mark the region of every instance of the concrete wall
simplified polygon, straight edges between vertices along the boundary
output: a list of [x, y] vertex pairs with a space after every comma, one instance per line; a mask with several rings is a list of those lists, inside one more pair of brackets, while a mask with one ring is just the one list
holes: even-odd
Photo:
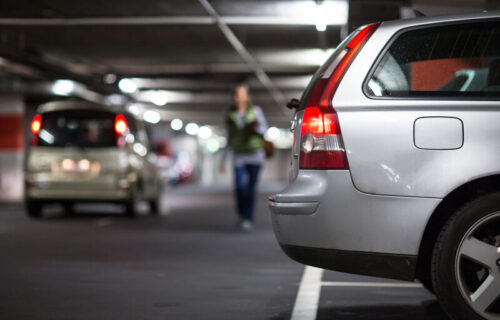
[[23, 163], [24, 159], [24, 104], [22, 96], [13, 94], [1, 94], [0, 97], [0, 201], [4, 202], [19, 201], [23, 199], [24, 185]]

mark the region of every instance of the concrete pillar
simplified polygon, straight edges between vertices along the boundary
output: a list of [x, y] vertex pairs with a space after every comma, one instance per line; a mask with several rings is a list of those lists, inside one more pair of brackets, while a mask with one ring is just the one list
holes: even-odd
[[11, 94], [0, 94], [0, 201], [10, 202], [21, 201], [23, 197], [24, 187], [23, 158], [24, 160], [24, 103], [21, 95]]

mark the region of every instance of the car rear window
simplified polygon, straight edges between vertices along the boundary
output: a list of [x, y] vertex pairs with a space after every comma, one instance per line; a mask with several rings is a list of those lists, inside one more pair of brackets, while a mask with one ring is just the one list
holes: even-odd
[[435, 96], [448, 97], [500, 97], [500, 22], [495, 21], [476, 23], [463, 23], [455, 25], [436, 26], [407, 31], [399, 35], [392, 43], [379, 62], [367, 83], [366, 90], [369, 95], [376, 97], [431, 97]]
[[40, 131], [38, 145], [48, 147], [70, 147], [99, 148], [112, 147], [116, 146], [116, 134], [114, 130], [114, 123], [116, 115], [110, 112], [91, 110], [66, 110], [64, 111], [55, 111], [42, 114], [42, 127]]

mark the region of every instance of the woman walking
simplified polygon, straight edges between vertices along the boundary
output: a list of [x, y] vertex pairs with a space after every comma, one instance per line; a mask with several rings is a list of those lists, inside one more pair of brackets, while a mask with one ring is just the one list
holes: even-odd
[[252, 104], [250, 100], [248, 87], [244, 85], [237, 85], [234, 90], [233, 104], [226, 114], [227, 134], [228, 145], [224, 151], [220, 168], [222, 172], [225, 171], [225, 161], [227, 157], [228, 147], [232, 149], [234, 156], [233, 160], [235, 181], [234, 183], [237, 207], [237, 211], [240, 219], [238, 226], [243, 231], [251, 231], [253, 227], [253, 218], [256, 193], [256, 188], [259, 172], [265, 159], [263, 136], [267, 129], [267, 123], [261, 108]]

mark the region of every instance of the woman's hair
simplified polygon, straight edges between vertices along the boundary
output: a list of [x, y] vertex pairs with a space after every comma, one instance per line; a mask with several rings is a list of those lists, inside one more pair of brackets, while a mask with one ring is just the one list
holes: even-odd
[[248, 94], [249, 92], [249, 87], [248, 85], [244, 83], [239, 83], [241, 84], [237, 84], [234, 88], [234, 92], [235, 91], [240, 88], [244, 88], [247, 92]]

